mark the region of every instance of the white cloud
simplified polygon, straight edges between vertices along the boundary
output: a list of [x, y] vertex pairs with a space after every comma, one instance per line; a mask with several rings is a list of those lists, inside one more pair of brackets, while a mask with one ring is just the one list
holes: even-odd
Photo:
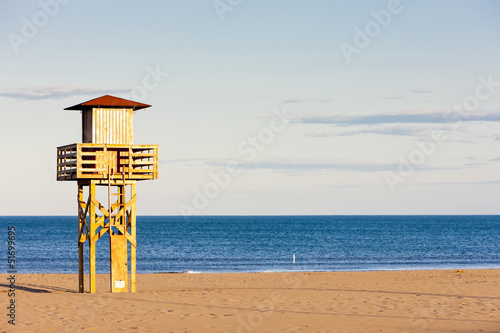
[[410, 93], [423, 94], [427, 94], [434, 93], [437, 91], [427, 89], [415, 88], [410, 90]]
[[[275, 158], [249, 163], [242, 162], [238, 167], [242, 169], [264, 169], [273, 170], [281, 172], [299, 172], [322, 171], [329, 170], [363, 172], [375, 172], [393, 170], [398, 167], [399, 163], [381, 163], [366, 161], [359, 161], [347, 159], [340, 159], [310, 158], [306, 159], [286, 158]], [[206, 163], [212, 166], [222, 167], [228, 164], [226, 160], [207, 160]], [[420, 170], [451, 169], [447, 167], [439, 167], [423, 166], [419, 168]]]
[[[358, 125], [389, 124], [413, 124], [417, 123], [424, 124], [445, 124], [454, 121], [461, 121], [465, 122], [482, 121], [496, 122], [500, 121], [500, 111], [475, 111], [466, 114], [466, 117], [459, 118], [459, 114], [449, 109], [422, 109], [420, 110], [410, 110], [373, 114], [347, 115], [315, 114], [317, 115], [305, 114], [297, 114], [294, 121], [297, 123], [310, 124], [326, 124], [347, 126]], [[445, 118], [448, 114], [449, 119]]]
[[283, 101], [283, 104], [302, 103], [326, 103], [337, 102], [338, 100], [339, 99], [331, 98], [316, 99], [302, 98], [299, 98], [295, 99], [290, 99]]
[[120, 94], [130, 92], [130, 89], [106, 89], [78, 86], [62, 85], [56, 85], [52, 86], [25, 87], [7, 88], [0, 89], [0, 96], [22, 100], [60, 99], [72, 96], [93, 95]]
[[183, 159], [165, 160], [160, 160], [159, 164], [169, 164], [180, 163], [186, 165], [190, 165], [202, 163], [206, 161], [206, 159], [202, 158], [181, 158]]
[[311, 132], [307, 133], [306, 136], [317, 137], [349, 136], [355, 135], [364, 134], [392, 135], [390, 136], [406, 136], [419, 137], [428, 136], [431, 130], [436, 129], [443, 129], [442, 125], [418, 124], [384, 124], [366, 125], [344, 126], [334, 126], [328, 130]]

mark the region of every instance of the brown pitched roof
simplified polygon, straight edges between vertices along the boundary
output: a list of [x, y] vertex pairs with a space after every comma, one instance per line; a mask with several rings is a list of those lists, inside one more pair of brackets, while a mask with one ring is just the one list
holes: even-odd
[[152, 106], [150, 105], [141, 103], [120, 98], [109, 95], [104, 95], [104, 96], [87, 101], [70, 107], [65, 108], [64, 110], [86, 110], [99, 107], [110, 108], [116, 107], [119, 108], [131, 108], [135, 110], [146, 108]]

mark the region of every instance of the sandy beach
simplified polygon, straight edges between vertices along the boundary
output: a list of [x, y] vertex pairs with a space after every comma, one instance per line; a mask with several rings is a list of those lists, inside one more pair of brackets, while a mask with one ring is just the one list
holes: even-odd
[[0, 307], [4, 313], [0, 325], [2, 332], [19, 331], [23, 332], [122, 331], [153, 332], [482, 332], [500, 332], [500, 270], [465, 270], [284, 273], [155, 274], [138, 274], [138, 293], [108, 293], [108, 274], [97, 275], [97, 294], [77, 293], [77, 274], [16, 274], [15, 327], [8, 323], [9, 287], [7, 274], [0, 274]]

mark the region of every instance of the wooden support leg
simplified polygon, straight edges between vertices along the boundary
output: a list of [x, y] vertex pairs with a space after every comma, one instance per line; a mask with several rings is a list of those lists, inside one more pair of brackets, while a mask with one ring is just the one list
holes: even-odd
[[[131, 244], [131, 292], [136, 292], [136, 246], [133, 244]], [[136, 240], [136, 204], [135, 201], [131, 207], [131, 214], [130, 233], [133, 239]], [[131, 199], [136, 195], [136, 184], [132, 182], [131, 187]]]
[[78, 246], [79, 268], [79, 293], [84, 293], [84, 250], [84, 243], [82, 242], [82, 238], [84, 230], [84, 223], [83, 219], [87, 218], [81, 212], [81, 204], [83, 201], [83, 186], [78, 184], [78, 220], [79, 218], [78, 225]]
[[[89, 238], [89, 245], [90, 249], [89, 254], [89, 276], [90, 292], [95, 294], [95, 273], [96, 269], [95, 264], [96, 255], [95, 248], [95, 241], [92, 240], [96, 232], [96, 207], [91, 201], [89, 209], [89, 229], [90, 233]], [[94, 199], [96, 195], [96, 189], [95, 184], [91, 183], [89, 186], [89, 196]]]

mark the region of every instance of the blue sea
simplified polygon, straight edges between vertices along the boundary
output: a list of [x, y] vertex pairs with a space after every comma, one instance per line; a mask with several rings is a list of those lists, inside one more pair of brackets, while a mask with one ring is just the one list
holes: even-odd
[[[247, 272], [282, 271], [335, 271], [494, 268], [500, 268], [500, 216], [199, 216], [195, 217], [157, 216], [138, 216], [137, 221], [137, 273], [176, 272]], [[77, 218], [73, 216], [12, 217], [0, 217], [0, 272], [5, 273], [9, 269], [7, 265], [8, 227], [15, 226], [16, 234], [17, 273], [78, 273]], [[97, 273], [109, 273], [109, 241], [106, 234], [97, 242]], [[86, 242], [85, 252], [86, 272], [88, 269], [88, 247]]]

